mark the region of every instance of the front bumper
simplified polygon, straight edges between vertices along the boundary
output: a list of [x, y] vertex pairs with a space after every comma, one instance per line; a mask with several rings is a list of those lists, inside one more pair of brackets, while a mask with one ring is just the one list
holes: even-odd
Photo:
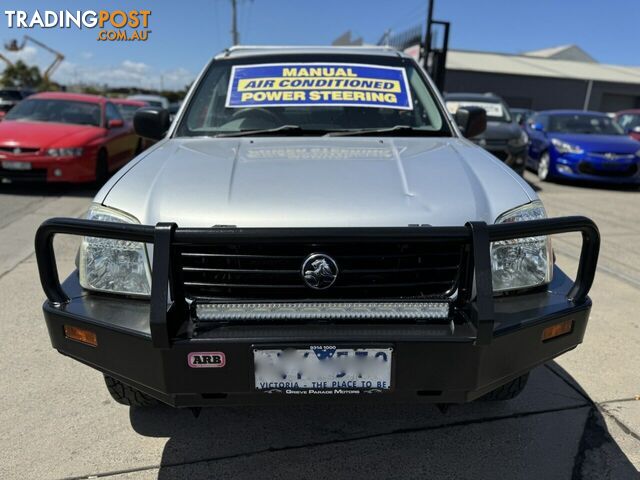
[[[59, 182], [80, 183], [94, 181], [96, 173], [96, 152], [89, 150], [79, 157], [65, 157], [55, 158], [40, 154], [15, 156], [9, 155], [0, 155], [0, 183], [32, 183]], [[5, 168], [1, 162], [15, 162], [29, 165], [28, 169]]]
[[586, 154], [565, 154], [561, 155], [556, 153], [552, 155], [552, 168], [550, 174], [555, 177], [599, 183], [614, 184], [640, 184], [640, 160], [636, 158], [625, 160], [609, 161]]
[[[452, 303], [450, 316], [445, 320], [423, 322], [310, 322], [293, 324], [286, 322], [203, 325], [194, 320], [193, 308], [184, 308], [178, 288], [171, 288], [171, 302], [166, 288], [153, 288], [151, 302], [89, 293], [80, 289], [76, 271], [60, 287], [51, 250], [54, 233], [71, 233], [154, 242], [153, 285], [172, 285], [174, 276], [171, 272], [171, 246], [173, 242], [204, 241], [229, 234], [244, 237], [261, 231], [180, 230], [161, 226], [152, 227], [63, 219], [45, 222], [36, 236], [36, 249], [42, 283], [49, 299], [44, 305], [44, 314], [52, 344], [58, 351], [120, 380], [170, 405], [184, 407], [230, 404], [277, 403], [289, 401], [343, 401], [347, 400], [448, 402], [459, 403], [473, 400], [578, 345], [583, 339], [591, 306], [587, 293], [593, 280], [599, 246], [599, 236], [594, 224], [580, 217], [490, 226], [474, 222], [467, 227], [415, 229], [402, 229], [404, 235], [410, 230], [417, 235], [468, 235], [475, 268], [474, 299], [470, 291], [462, 290]], [[283, 348], [311, 345], [331, 345], [356, 347], [393, 346], [392, 390], [374, 394], [310, 395], [259, 392], [253, 389], [254, 370], [252, 350], [265, 346]], [[583, 235], [583, 247], [577, 281], [573, 282], [556, 267], [553, 281], [544, 291], [493, 298], [490, 286], [489, 241], [542, 234], [561, 233], [579, 230]], [[191, 352], [222, 352], [227, 360], [222, 368], [190, 368], [187, 359]], [[64, 325], [86, 329], [96, 333], [98, 347], [92, 347], [67, 338]], [[571, 321], [571, 332], [548, 341], [542, 341], [542, 330], [561, 321]], [[273, 230], [261, 235], [269, 238]]]

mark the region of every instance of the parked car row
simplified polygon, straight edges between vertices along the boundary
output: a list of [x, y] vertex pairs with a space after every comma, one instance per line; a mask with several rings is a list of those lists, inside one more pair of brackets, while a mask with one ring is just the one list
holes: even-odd
[[487, 116], [487, 128], [485, 132], [471, 139], [522, 175], [526, 167], [535, 172], [541, 181], [563, 179], [615, 184], [640, 184], [640, 110], [627, 110], [612, 115], [596, 112], [576, 110], [555, 110], [536, 112], [529, 109], [511, 109], [501, 98], [494, 94], [455, 93], [446, 95], [445, 100], [449, 112], [454, 115], [459, 108], [477, 107], [485, 109]]
[[51, 92], [31, 95], [11, 109], [0, 124], [0, 181], [7, 184], [16, 181], [77, 182], [105, 181], [109, 175], [132, 159], [144, 146], [142, 139], [135, 134], [130, 120], [123, 116], [121, 104], [119, 109], [114, 101], [100, 96], [66, 93]]
[[75, 183], [96, 181], [101, 184], [113, 173], [154, 142], [136, 135], [133, 128], [133, 116], [140, 108], [154, 106], [169, 110], [172, 104], [164, 97], [152, 95], [134, 95], [124, 99], [108, 98], [100, 96], [60, 92], [34, 93], [30, 91], [17, 89], [2, 89], [0, 93], [0, 137], [0, 183], [26, 182], [68, 182]]

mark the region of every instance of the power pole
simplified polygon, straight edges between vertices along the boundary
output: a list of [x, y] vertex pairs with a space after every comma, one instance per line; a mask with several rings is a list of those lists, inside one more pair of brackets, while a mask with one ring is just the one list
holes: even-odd
[[231, 0], [232, 8], [232, 27], [231, 31], [232, 35], [232, 45], [239, 45], [239, 33], [237, 29], [237, 0]]
[[428, 69], [428, 62], [431, 51], [432, 43], [432, 26], [433, 16], [434, 0], [427, 0], [428, 2], [425, 37], [423, 48], [423, 65], [426, 71]]

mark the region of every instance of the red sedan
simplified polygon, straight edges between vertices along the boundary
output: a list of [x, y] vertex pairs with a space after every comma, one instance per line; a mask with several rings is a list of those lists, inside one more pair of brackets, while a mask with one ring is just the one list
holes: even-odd
[[640, 109], [635, 109], [631, 110], [627, 110], [615, 113], [615, 118], [618, 122], [624, 129], [627, 134], [636, 140], [640, 141]]
[[16, 105], [0, 123], [0, 182], [7, 183], [15, 181], [80, 182], [98, 181], [103, 183], [110, 174], [131, 160], [142, 145], [129, 123], [125, 122], [117, 107], [105, 97], [79, 94], [50, 92], [33, 95]]

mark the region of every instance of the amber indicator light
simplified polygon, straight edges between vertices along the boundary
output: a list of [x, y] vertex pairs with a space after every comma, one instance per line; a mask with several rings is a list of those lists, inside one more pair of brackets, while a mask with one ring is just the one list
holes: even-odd
[[558, 323], [544, 329], [542, 333], [542, 337], [541, 339], [543, 342], [566, 334], [571, 333], [573, 326], [573, 320], [567, 320], [562, 322]]
[[97, 347], [97, 337], [95, 333], [91, 331], [68, 325], [64, 325], [64, 333], [66, 338], [77, 341], [90, 346]]

